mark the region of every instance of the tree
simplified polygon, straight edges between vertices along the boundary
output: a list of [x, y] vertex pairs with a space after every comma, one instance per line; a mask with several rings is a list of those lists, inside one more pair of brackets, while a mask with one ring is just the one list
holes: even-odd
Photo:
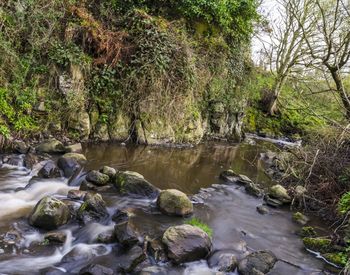
[[271, 93], [267, 101], [268, 108], [267, 111], [270, 115], [275, 115], [278, 111], [277, 103], [282, 89], [290, 75], [299, 70], [307, 48], [303, 31], [306, 35], [312, 32], [314, 25], [308, 20], [310, 16], [312, 1], [302, 0], [278, 0], [278, 15], [275, 14], [276, 18], [270, 22], [266, 32], [268, 36], [264, 35], [261, 40], [265, 54], [268, 58], [269, 65], [270, 69], [274, 76], [274, 82]]
[[309, 67], [311, 64], [314, 68], [323, 71], [327, 81], [329, 75], [333, 82], [333, 86], [330, 82], [331, 89], [336, 91], [340, 98], [345, 111], [346, 118], [350, 121], [350, 98], [349, 91], [346, 90], [344, 83], [345, 74], [348, 73], [349, 68], [350, 48], [350, 6], [348, 0], [306, 0], [313, 5], [312, 12], [307, 20], [316, 26], [315, 31], [311, 33], [304, 26], [304, 22], [302, 17], [296, 13], [293, 14], [303, 31], [303, 37], [307, 45], [309, 52]]

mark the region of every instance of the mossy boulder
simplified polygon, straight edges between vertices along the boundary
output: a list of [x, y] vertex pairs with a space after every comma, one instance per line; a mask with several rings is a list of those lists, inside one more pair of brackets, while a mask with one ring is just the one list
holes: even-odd
[[323, 257], [332, 263], [340, 267], [344, 267], [346, 264], [348, 260], [348, 256], [347, 253], [341, 252], [337, 252], [333, 253], [326, 253], [322, 255]]
[[317, 235], [317, 234], [314, 228], [310, 226], [306, 226], [302, 227], [299, 233], [298, 232], [299, 236], [304, 237], [316, 237]]
[[283, 203], [289, 203], [291, 202], [291, 198], [288, 193], [286, 189], [282, 186], [278, 184], [269, 188], [268, 194], [269, 196], [282, 202]]
[[157, 200], [157, 204], [160, 210], [164, 213], [168, 215], [185, 216], [193, 213], [193, 205], [192, 203], [187, 196], [187, 195], [180, 191], [175, 189], [167, 189], [169, 190], [165, 190], [161, 191], [159, 195]]
[[317, 251], [323, 253], [329, 252], [331, 249], [331, 241], [330, 239], [322, 238], [304, 237], [306, 238], [303, 238], [303, 242], [306, 248], [311, 249], [309, 250]]
[[309, 218], [303, 214], [299, 212], [297, 212], [292, 215], [292, 220], [296, 223], [297, 223], [301, 225], [305, 225], [309, 222]]
[[208, 256], [211, 251], [212, 247], [212, 243], [210, 238], [206, 232], [199, 228], [188, 224], [183, 224], [185, 225], [173, 226], [168, 228], [163, 235], [162, 240], [167, 249], [167, 257], [177, 264], [181, 263], [194, 261], [204, 259]]
[[91, 170], [86, 176], [86, 180], [89, 182], [93, 183], [94, 185], [101, 186], [107, 185], [110, 179], [109, 176], [98, 171], [94, 170]]
[[108, 176], [109, 176], [110, 179], [114, 178], [117, 172], [116, 169], [113, 168], [108, 166], [103, 166], [100, 170], [100, 172]]
[[69, 209], [67, 205], [61, 201], [53, 197], [46, 196], [37, 203], [29, 217], [29, 223], [34, 226], [44, 229], [48, 230], [52, 230], [57, 228], [62, 225], [66, 224], [70, 218], [70, 213]]
[[108, 217], [108, 212], [106, 208], [106, 205], [100, 194], [97, 194], [87, 193], [84, 198], [84, 202], [80, 207], [78, 210], [78, 218], [86, 224], [87, 223], [95, 221], [100, 221]]
[[272, 252], [268, 251], [257, 251], [248, 255], [239, 262], [238, 266], [238, 270], [239, 274], [244, 275], [250, 275], [254, 274], [258, 275], [263, 274], [267, 274], [274, 266], [277, 261], [276, 257]]
[[127, 171], [117, 173], [114, 183], [115, 188], [116, 187], [120, 194], [133, 196], [140, 197], [146, 197], [152, 199], [156, 198], [159, 193], [159, 189], [154, 186], [150, 183], [140, 174], [136, 172]]
[[41, 143], [36, 147], [36, 151], [42, 153], [55, 154], [64, 153], [65, 151], [65, 146], [59, 141], [55, 139], [50, 139], [52, 140], [48, 140]]
[[76, 161], [81, 164], [84, 164], [87, 160], [85, 156], [83, 154], [70, 152], [71, 153], [67, 153], [62, 156], [62, 158], [67, 158], [72, 159]]

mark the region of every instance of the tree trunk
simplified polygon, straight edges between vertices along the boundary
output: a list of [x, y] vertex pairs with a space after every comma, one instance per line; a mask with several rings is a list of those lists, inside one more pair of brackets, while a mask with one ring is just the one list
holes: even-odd
[[278, 112], [278, 104], [277, 106], [279, 96], [283, 86], [286, 80], [286, 77], [282, 76], [283, 77], [277, 77], [277, 78], [274, 85], [273, 92], [273, 96], [271, 100], [270, 99], [269, 107], [268, 111], [269, 115], [273, 116], [277, 114]]
[[334, 81], [335, 82], [337, 91], [340, 97], [344, 108], [346, 113], [346, 117], [349, 121], [350, 119], [350, 100], [349, 96], [346, 91], [341, 79], [338, 68], [337, 69], [331, 70], [331, 74]]

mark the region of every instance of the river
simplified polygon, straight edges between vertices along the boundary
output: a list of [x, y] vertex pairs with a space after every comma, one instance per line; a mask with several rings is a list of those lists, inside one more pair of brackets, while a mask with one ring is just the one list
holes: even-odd
[[[213, 252], [223, 250], [233, 252], [239, 259], [251, 251], [267, 249], [272, 251], [279, 260], [270, 274], [324, 274], [325, 263], [305, 250], [297, 232], [302, 227], [291, 220], [292, 213], [287, 209], [270, 208], [270, 214], [260, 215], [255, 208], [264, 201], [249, 195], [240, 186], [223, 184], [218, 177], [221, 171], [230, 168], [249, 177], [265, 188], [273, 183], [264, 171], [265, 164], [260, 155], [268, 150], [277, 150], [271, 142], [259, 141], [239, 144], [209, 143], [191, 147], [122, 146], [115, 144], [92, 144], [84, 147], [84, 153], [88, 160], [84, 170], [97, 169], [106, 165], [122, 170], [131, 170], [141, 173], [149, 181], [161, 189], [176, 188], [190, 195], [194, 203], [194, 216], [199, 218], [213, 229]], [[59, 229], [68, 235], [64, 245], [42, 245], [44, 232], [28, 225], [27, 216], [38, 201], [46, 195], [55, 195], [60, 198], [66, 196], [68, 191], [80, 186], [68, 186], [68, 180], [63, 178], [39, 180], [26, 189], [21, 190], [37, 172], [38, 166], [31, 171], [21, 167], [4, 164], [0, 171], [0, 274], [76, 274], [83, 267], [90, 263], [99, 263], [114, 269], [116, 263], [124, 261], [125, 256], [112, 244], [98, 244], [95, 239], [100, 233], [111, 231], [114, 225], [112, 221], [106, 224], [93, 223], [83, 227], [71, 222]], [[103, 196], [111, 214], [116, 209], [127, 209], [133, 213], [131, 220], [143, 234], [152, 238], [160, 236], [169, 226], [183, 223], [184, 219], [166, 216], [160, 213], [154, 205], [154, 201], [121, 197], [112, 192], [104, 192]], [[169, 267], [168, 274], [215, 274], [215, 270], [209, 268], [205, 260], [176, 267]], [[87, 257], [67, 257], [75, 253]], [[311, 224], [319, 226], [319, 222], [315, 219]]]

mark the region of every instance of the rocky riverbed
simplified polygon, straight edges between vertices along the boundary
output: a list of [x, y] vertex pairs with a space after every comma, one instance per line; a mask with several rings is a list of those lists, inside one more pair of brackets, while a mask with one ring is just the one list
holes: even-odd
[[[83, 146], [78, 144], [66, 146], [54, 139], [37, 145], [33, 148], [27, 148], [22, 143], [17, 146], [17, 154], [3, 155], [0, 173], [0, 274], [226, 274], [327, 274], [325, 263], [306, 251], [298, 234], [302, 227], [285, 207], [293, 199], [283, 187], [271, 181], [265, 170], [269, 167], [265, 154], [274, 146], [255, 142], [240, 145], [208, 144], [190, 148], [131, 147], [104, 144]], [[318, 226], [317, 221], [308, 219], [305, 223]]]

